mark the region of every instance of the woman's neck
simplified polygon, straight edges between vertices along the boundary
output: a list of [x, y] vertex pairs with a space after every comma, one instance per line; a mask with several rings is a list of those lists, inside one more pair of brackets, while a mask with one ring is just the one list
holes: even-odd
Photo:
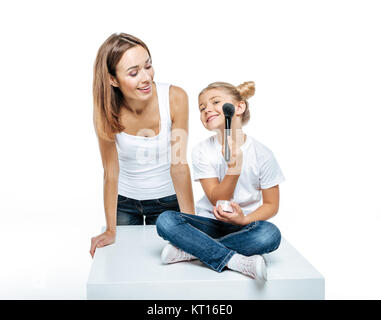
[[125, 97], [123, 107], [124, 107], [130, 112], [136, 116], [138, 116], [142, 115], [144, 111], [150, 110], [151, 105], [156, 101], [156, 88], [155, 88], [152, 93], [151, 97], [147, 100], [136, 100], [126, 99]]

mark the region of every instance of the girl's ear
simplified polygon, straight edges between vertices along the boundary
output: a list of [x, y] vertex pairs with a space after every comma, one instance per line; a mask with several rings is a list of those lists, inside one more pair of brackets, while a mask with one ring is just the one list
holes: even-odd
[[114, 87], [119, 87], [118, 83], [116, 79], [116, 78], [111, 75], [110, 76], [110, 85]]
[[246, 109], [246, 103], [244, 101], [240, 101], [236, 107], [235, 114], [238, 116], [243, 114]]

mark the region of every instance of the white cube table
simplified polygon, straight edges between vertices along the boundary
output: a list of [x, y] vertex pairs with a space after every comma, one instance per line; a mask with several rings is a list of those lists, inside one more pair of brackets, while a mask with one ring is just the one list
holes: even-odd
[[239, 273], [226, 269], [220, 273], [213, 271], [198, 260], [177, 263], [166, 265], [162, 264], [160, 257], [162, 249], [167, 242], [158, 236], [155, 226], [118, 226], [116, 240], [114, 244], [96, 250], [93, 260], [87, 284], [87, 299], [121, 299], [144, 300], [226, 300], [275, 299], [324, 299], [324, 277], [283, 238], [280, 247], [272, 253], [263, 255], [267, 265], [268, 281], [255, 280]]

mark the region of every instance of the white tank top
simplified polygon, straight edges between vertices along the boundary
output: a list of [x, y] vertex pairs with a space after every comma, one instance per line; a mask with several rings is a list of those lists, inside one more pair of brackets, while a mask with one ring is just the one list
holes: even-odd
[[147, 137], [131, 135], [124, 132], [116, 133], [116, 143], [119, 161], [119, 170], [118, 193], [123, 196], [139, 200], [143, 200], [156, 199], [171, 195], [175, 193], [170, 173], [171, 155], [171, 123], [169, 100], [169, 84], [155, 83], [156, 85], [159, 106], [160, 118], [160, 129], [159, 134], [153, 137]]

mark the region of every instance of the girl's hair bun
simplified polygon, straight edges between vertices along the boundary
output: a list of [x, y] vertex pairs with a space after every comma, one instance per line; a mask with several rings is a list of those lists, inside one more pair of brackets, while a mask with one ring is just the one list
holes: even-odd
[[246, 100], [253, 96], [255, 92], [255, 83], [252, 81], [247, 81], [237, 86], [236, 88], [240, 94], [242, 99], [245, 100]]

